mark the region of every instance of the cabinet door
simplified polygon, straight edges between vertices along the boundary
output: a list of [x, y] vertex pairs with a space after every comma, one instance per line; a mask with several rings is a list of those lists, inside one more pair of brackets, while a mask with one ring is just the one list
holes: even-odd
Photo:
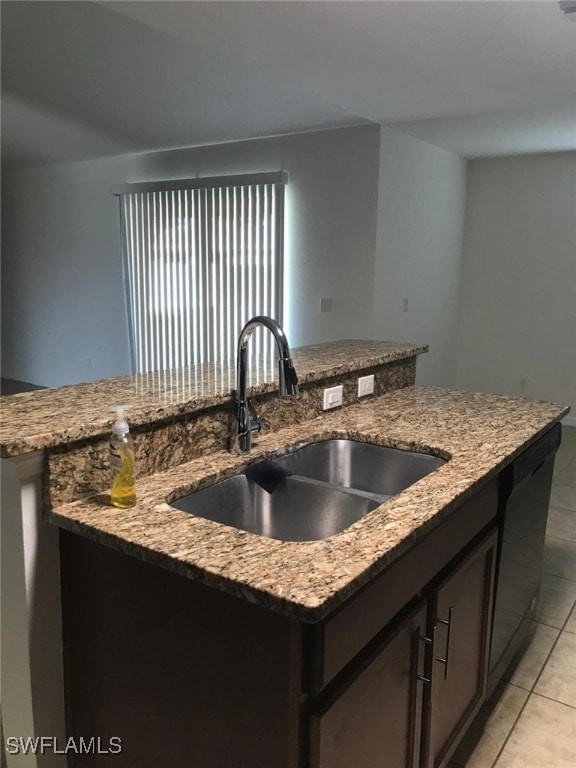
[[489, 644], [491, 625], [497, 535], [495, 530], [462, 562], [431, 595], [429, 630], [433, 636], [429, 662], [431, 681], [425, 705], [427, 742], [423, 762], [428, 768], [440, 768], [446, 764], [461, 737], [485, 699], [487, 679]]
[[383, 639], [356, 669], [352, 680], [331, 695], [312, 711], [311, 728], [311, 768], [413, 768], [418, 764], [422, 709], [422, 683], [417, 679], [423, 670], [423, 656], [420, 640], [426, 625], [426, 607], [421, 605]]

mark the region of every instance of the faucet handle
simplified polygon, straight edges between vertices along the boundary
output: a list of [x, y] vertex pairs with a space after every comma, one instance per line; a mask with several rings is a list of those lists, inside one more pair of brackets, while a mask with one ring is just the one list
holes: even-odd
[[249, 431], [252, 433], [259, 433], [265, 425], [264, 423], [254, 408], [250, 400], [251, 399], [247, 399], [247, 405], [249, 416]]
[[280, 394], [282, 396], [294, 396], [298, 395], [299, 391], [297, 374], [291, 358], [281, 358], [279, 361], [279, 372]]

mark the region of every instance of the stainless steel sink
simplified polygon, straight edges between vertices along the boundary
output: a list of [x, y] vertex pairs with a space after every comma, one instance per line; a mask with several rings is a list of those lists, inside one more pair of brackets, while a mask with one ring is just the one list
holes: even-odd
[[[176, 508], [203, 518], [271, 538], [289, 541], [307, 541], [323, 539], [342, 531], [384, 502], [443, 465], [445, 460], [434, 456], [345, 439], [332, 439], [310, 444], [273, 460], [254, 464], [242, 473], [169, 503]], [[264, 489], [267, 474], [271, 483], [268, 490]]]
[[330, 439], [307, 445], [274, 460], [276, 464], [295, 474], [322, 481], [336, 487], [349, 488], [387, 497], [397, 494], [446, 463], [444, 459], [426, 454], [396, 449], [348, 439]]
[[281, 479], [271, 494], [243, 474], [239, 474], [172, 502], [172, 506], [200, 517], [271, 538], [289, 541], [306, 541], [324, 539], [345, 529], [379, 505], [379, 500], [337, 489], [305, 479], [291, 476]]

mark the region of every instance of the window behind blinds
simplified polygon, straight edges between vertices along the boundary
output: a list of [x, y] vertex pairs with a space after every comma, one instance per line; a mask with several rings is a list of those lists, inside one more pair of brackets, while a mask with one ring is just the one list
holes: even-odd
[[[123, 261], [133, 371], [139, 373], [173, 368], [203, 362], [235, 359], [237, 339], [243, 324], [254, 315], [265, 314], [282, 321], [283, 219], [285, 173], [272, 173], [249, 176], [169, 182], [154, 185], [138, 184], [121, 186], [114, 190], [120, 200]], [[271, 340], [256, 335], [254, 353], [272, 359]]]

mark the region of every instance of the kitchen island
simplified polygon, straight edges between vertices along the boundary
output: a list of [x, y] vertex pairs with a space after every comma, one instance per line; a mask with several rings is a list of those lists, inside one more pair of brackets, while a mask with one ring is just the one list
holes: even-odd
[[[138, 504], [128, 511], [108, 506], [103, 485], [107, 421], [101, 405], [83, 425], [77, 420], [62, 431], [44, 429], [3, 442], [3, 456], [43, 447], [45, 514], [62, 532], [62, 577], [64, 588], [64, 644], [69, 686], [69, 734], [96, 727], [102, 735], [125, 735], [124, 765], [154, 765], [333, 765], [334, 744], [350, 735], [340, 755], [357, 748], [338, 712], [338, 702], [360, 701], [343, 707], [365, 723], [378, 705], [366, 703], [402, 663], [381, 666], [381, 683], [374, 688], [372, 672], [383, 648], [394, 648], [393, 660], [410, 648], [406, 663], [431, 666], [424, 653], [413, 655], [411, 641], [396, 646], [394, 639], [428, 631], [435, 604], [443, 600], [442, 583], [451, 574], [464, 573], [483, 609], [476, 615], [479, 648], [489, 635], [494, 558], [498, 476], [505, 466], [568, 412], [562, 405], [413, 386], [415, 356], [425, 349], [374, 342], [350, 342], [309, 348], [324, 355], [324, 367], [306, 379], [306, 350], [294, 358], [304, 389], [300, 402], [280, 405], [267, 382], [255, 387], [270, 428], [256, 438], [250, 456], [232, 456], [222, 445], [230, 423], [229, 382], [219, 376], [220, 395], [208, 386], [193, 404], [149, 390], [135, 410], [135, 435], [145, 473], [138, 480]], [[242, 471], [249, 462], [282, 454], [295, 445], [338, 436], [436, 455], [447, 460], [443, 466], [337, 535], [315, 542], [280, 542], [231, 528], [175, 510], [167, 501]], [[432, 750], [430, 698], [414, 682], [396, 688], [412, 713], [405, 723], [406, 739], [401, 738], [401, 764], [416, 765], [424, 752], [430, 765], [442, 765], [454, 745]], [[331, 385], [344, 376], [345, 408], [319, 415], [321, 388]], [[353, 384], [370, 369], [376, 373], [376, 396], [357, 403]], [[486, 686], [481, 683], [457, 723], [459, 733], [480, 704]], [[478, 682], [485, 678], [485, 660], [478, 658]], [[151, 748], [165, 749], [172, 743], [169, 762]], [[194, 744], [183, 738], [193, 721]], [[93, 764], [115, 765], [113, 754]], [[183, 667], [166, 661], [189, 660]]]

